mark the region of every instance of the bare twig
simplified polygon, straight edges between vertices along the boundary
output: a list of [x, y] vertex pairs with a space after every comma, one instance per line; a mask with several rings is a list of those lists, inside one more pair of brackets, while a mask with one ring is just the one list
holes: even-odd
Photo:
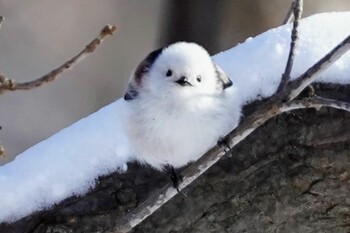
[[83, 49], [79, 54], [75, 56], [59, 67], [53, 70], [47, 74], [33, 81], [22, 83], [18, 83], [12, 79], [7, 78], [0, 74], [0, 93], [4, 90], [14, 91], [15, 90], [29, 90], [54, 80], [61, 74], [71, 68], [79, 62], [85, 58], [91, 53], [95, 51], [95, 50], [102, 42], [107, 35], [112, 35], [116, 29], [116, 26], [107, 25], [101, 30], [100, 34]]
[[288, 12], [284, 20], [283, 21], [282, 25], [287, 24], [291, 22], [293, 18], [293, 14], [294, 4], [295, 3], [294, 0], [291, 4], [291, 7], [290, 7]]
[[301, 16], [303, 8], [303, 0], [295, 0], [294, 4], [293, 5], [293, 9], [294, 21], [291, 36], [291, 40], [290, 49], [287, 62], [284, 73], [283, 74], [278, 88], [276, 93], [279, 95], [284, 91], [290, 79], [290, 76], [293, 65], [295, 54], [296, 45], [298, 41], [298, 31], [299, 23]]
[[287, 95], [287, 100], [291, 100], [295, 98], [309, 85], [317, 78], [317, 75], [325, 70], [343, 55], [350, 49], [350, 35], [345, 39], [332, 50], [316, 63], [305, 72], [305, 73], [295, 80], [291, 81], [288, 85], [289, 86], [287, 89], [285, 94]]

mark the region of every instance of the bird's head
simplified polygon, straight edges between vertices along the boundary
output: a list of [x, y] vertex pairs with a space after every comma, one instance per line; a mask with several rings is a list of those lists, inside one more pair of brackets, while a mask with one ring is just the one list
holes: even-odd
[[211, 57], [205, 49], [197, 44], [185, 42], [178, 42], [167, 47], [153, 51], [142, 61], [136, 69], [134, 74], [135, 84], [140, 86], [145, 89], [145, 92], [157, 96], [181, 98], [207, 96], [221, 94], [224, 90], [232, 85], [232, 81], [227, 76], [218, 66], [213, 63]]

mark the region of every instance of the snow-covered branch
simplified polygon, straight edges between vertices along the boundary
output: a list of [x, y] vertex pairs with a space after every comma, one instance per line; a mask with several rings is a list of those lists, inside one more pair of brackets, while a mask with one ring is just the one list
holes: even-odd
[[[35, 80], [27, 82], [21, 83], [17, 83], [14, 79], [7, 78], [0, 73], [0, 93], [6, 90], [10, 91], [21, 90], [29, 90], [40, 86], [44, 84], [52, 81], [56, 79], [60, 75], [64, 72], [73, 67], [85, 58], [90, 54], [95, 51], [95, 50], [103, 41], [106, 36], [113, 34], [117, 27], [109, 25], [106, 25], [101, 31], [98, 36], [87, 45], [80, 53], [69, 60], [59, 67], [51, 71], [45, 75]], [[1, 27], [2, 18], [0, 18], [0, 25]]]

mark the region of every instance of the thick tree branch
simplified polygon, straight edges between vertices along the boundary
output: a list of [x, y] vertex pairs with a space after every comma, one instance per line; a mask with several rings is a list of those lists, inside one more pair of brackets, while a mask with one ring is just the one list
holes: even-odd
[[85, 58], [91, 53], [95, 51], [95, 50], [103, 41], [106, 36], [113, 34], [116, 29], [116, 26], [107, 25], [101, 30], [100, 34], [83, 49], [80, 53], [69, 60], [59, 67], [53, 70], [47, 74], [33, 81], [22, 83], [17, 83], [15, 80], [7, 78], [0, 74], [0, 92], [7, 90], [11, 91], [20, 90], [29, 90], [40, 86], [46, 83], [50, 82], [54, 80], [61, 74], [74, 66]]
[[325, 70], [343, 55], [350, 49], [350, 35], [345, 39], [332, 50], [316, 63], [311, 67], [303, 74], [299, 77], [288, 84], [288, 87], [285, 93], [287, 98], [287, 100], [291, 100], [295, 98], [309, 85], [316, 79], [318, 74], [319, 74]]
[[280, 84], [277, 90], [277, 95], [280, 95], [285, 89], [290, 79], [290, 76], [293, 65], [295, 54], [296, 47], [299, 37], [298, 38], [298, 33], [299, 21], [300, 21], [303, 8], [303, 0], [295, 0], [294, 4], [293, 5], [293, 9], [294, 21], [291, 36], [291, 41], [289, 53], [287, 62], [284, 73], [283, 73]]

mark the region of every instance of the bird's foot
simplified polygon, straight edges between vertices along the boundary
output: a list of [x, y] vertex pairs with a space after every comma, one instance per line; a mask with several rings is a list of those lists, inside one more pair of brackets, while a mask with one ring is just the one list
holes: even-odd
[[218, 142], [217, 142], [220, 147], [224, 148], [225, 151], [227, 156], [231, 158], [232, 157], [231, 152], [232, 149], [231, 148], [228, 144], [226, 138], [222, 137], [220, 138], [219, 138]]
[[173, 184], [173, 186], [177, 191], [177, 192], [182, 194], [182, 195], [186, 196], [188, 195], [184, 192], [179, 190], [179, 184], [182, 182], [183, 178], [181, 175], [176, 172], [173, 166], [170, 166], [170, 178]]

